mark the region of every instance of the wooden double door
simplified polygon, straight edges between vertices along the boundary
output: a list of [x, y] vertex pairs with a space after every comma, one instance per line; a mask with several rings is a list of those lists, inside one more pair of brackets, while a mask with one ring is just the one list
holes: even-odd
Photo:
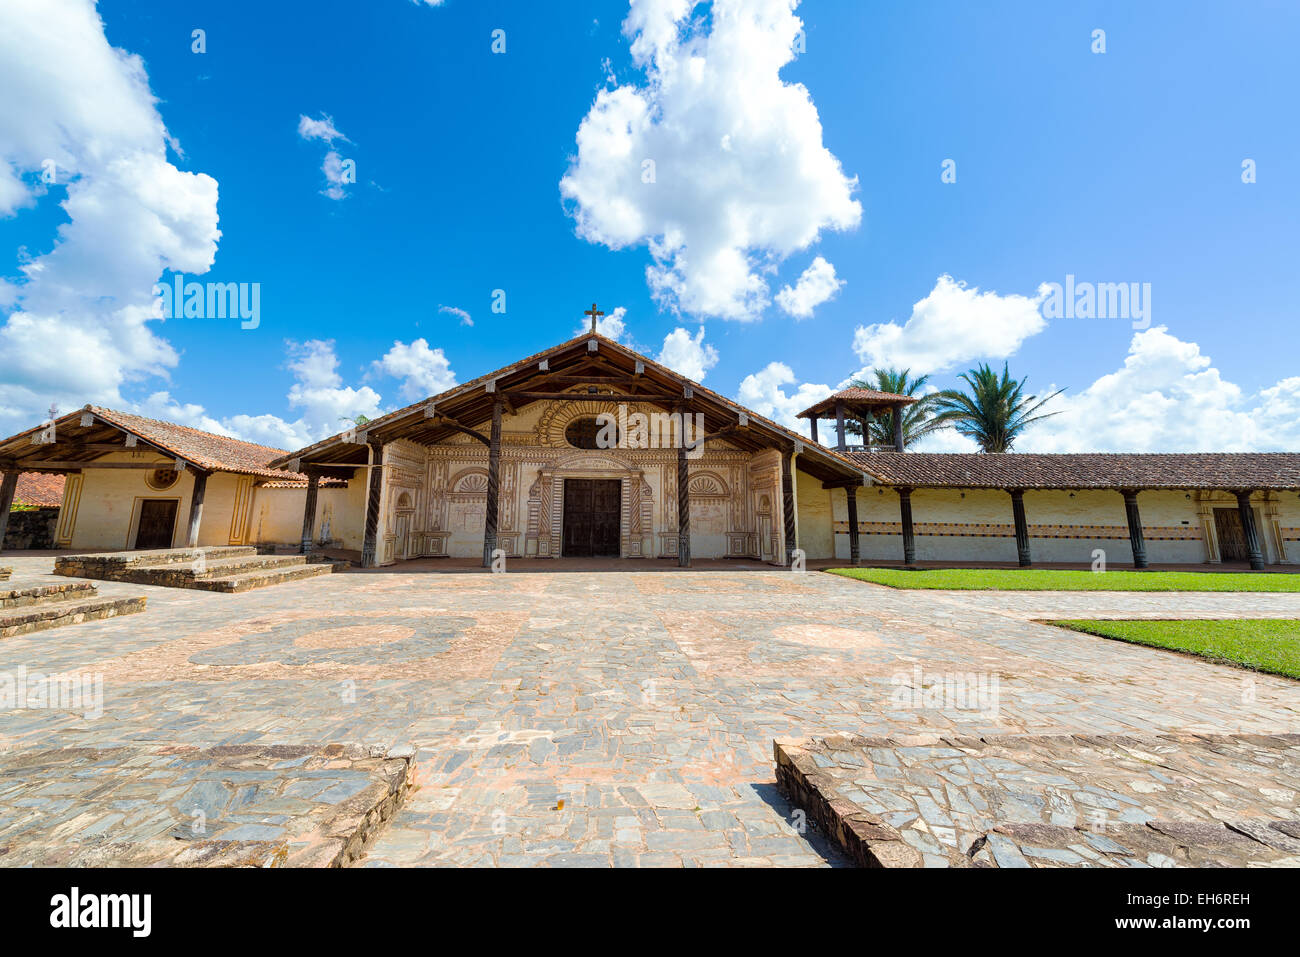
[[621, 482], [617, 480], [589, 479], [564, 479], [563, 526], [563, 557], [620, 557]]
[[1239, 508], [1232, 508], [1214, 508], [1214, 514], [1221, 562], [1239, 562], [1251, 560]]

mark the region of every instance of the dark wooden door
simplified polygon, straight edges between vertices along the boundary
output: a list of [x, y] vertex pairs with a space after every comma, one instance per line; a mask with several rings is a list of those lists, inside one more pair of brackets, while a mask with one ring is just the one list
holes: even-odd
[[564, 532], [563, 555], [567, 557], [618, 557], [620, 553], [620, 523], [621, 483], [617, 480], [565, 479], [564, 484]]
[[147, 499], [142, 502], [135, 545], [135, 549], [147, 549], [168, 548], [172, 546], [178, 502], [174, 500]]
[[1246, 561], [1250, 558], [1240, 514], [1237, 508], [1215, 508], [1214, 512], [1221, 560], [1226, 562], [1233, 561]]

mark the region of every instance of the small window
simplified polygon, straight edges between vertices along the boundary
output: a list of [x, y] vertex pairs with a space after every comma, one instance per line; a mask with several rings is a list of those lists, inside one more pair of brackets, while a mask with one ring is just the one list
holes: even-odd
[[616, 426], [610, 425], [609, 430], [604, 436], [605, 442], [598, 443], [598, 439], [606, 428], [597, 418], [587, 417], [576, 419], [569, 423], [565, 431], [565, 439], [572, 446], [579, 449], [594, 450], [599, 448], [618, 447], [616, 432], [611, 443], [609, 434], [616, 431]]

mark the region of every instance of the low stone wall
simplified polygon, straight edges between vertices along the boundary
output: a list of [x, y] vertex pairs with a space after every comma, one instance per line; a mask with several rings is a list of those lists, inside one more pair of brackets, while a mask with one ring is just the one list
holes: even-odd
[[921, 735], [875, 738], [845, 735], [774, 744], [777, 784], [793, 805], [862, 867], [1121, 867], [1300, 866], [1300, 817], [1294, 805], [1295, 782], [1300, 771], [1300, 734], [1174, 734], [1152, 735], [1011, 735], [986, 737]]
[[10, 512], [3, 542], [3, 549], [50, 549], [54, 547], [55, 534], [59, 512], [58, 507], [15, 510]]

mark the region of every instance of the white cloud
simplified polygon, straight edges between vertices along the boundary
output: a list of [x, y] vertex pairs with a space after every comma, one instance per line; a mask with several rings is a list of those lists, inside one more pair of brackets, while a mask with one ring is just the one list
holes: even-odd
[[301, 419], [292, 427], [298, 432], [312, 437], [302, 444], [309, 444], [323, 437], [338, 432], [346, 426], [345, 420], [359, 415], [374, 418], [382, 414], [380, 395], [368, 386], [357, 388], [345, 386], [337, 370], [338, 361], [332, 340], [309, 340], [301, 343], [291, 341], [287, 343], [290, 360], [286, 365], [296, 378], [287, 395], [290, 407], [301, 410]]
[[[621, 341], [627, 331], [625, 317], [627, 312], [626, 307], [617, 307], [608, 315], [597, 319], [596, 330], [598, 334], [614, 341]], [[574, 336], [583, 335], [591, 330], [590, 319], [586, 318], [575, 328]]]
[[1180, 340], [1161, 326], [1134, 334], [1123, 368], [1101, 377], [1081, 392], [1062, 394], [1045, 410], [1062, 412], [1032, 427], [1017, 445], [1017, 451], [1061, 452], [1078, 451], [1133, 451], [1138, 452], [1295, 450], [1300, 447], [1300, 377], [1288, 378], [1249, 397], [1241, 387], [1225, 379], [1196, 343]]
[[154, 375], [164, 376], [179, 360], [171, 346], [154, 332], [152, 288], [166, 268], [197, 275], [210, 269], [218, 243], [217, 182], [209, 175], [181, 171], [168, 160], [168, 145], [175, 146], [159, 115], [141, 58], [110, 47], [93, 3], [88, 0], [5, 0], [0, 10], [0, 217], [36, 203], [51, 189], [40, 182], [39, 173], [52, 168], [68, 221], [59, 226], [52, 250], [32, 259], [19, 258], [19, 282], [7, 284], [0, 297], [14, 309], [0, 329], [0, 425], [7, 434], [41, 418], [52, 401], [62, 408], [75, 408], [87, 402], [122, 407], [122, 384]]
[[371, 366], [373, 372], [380, 373], [403, 380], [399, 389], [400, 395], [410, 403], [445, 391], [456, 385], [456, 377], [442, 349], [430, 349], [425, 338], [419, 338], [407, 345], [397, 340], [388, 352]]
[[770, 300], [766, 274], [783, 259], [815, 242], [823, 229], [849, 229], [860, 223], [861, 207], [851, 196], [857, 181], [845, 175], [837, 158], [823, 146], [820, 119], [806, 87], [780, 79], [802, 24], [792, 11], [798, 0], [713, 0], [708, 21], [690, 18], [696, 4], [690, 0], [632, 0], [623, 29], [646, 83], [602, 89], [577, 131], [577, 153], [560, 185], [583, 239], [615, 249], [647, 243], [653, 260], [646, 273], [651, 291], [660, 303], [697, 315], [746, 320], [757, 319]]
[[305, 140], [320, 139], [332, 145], [335, 140], [340, 140], [348, 142], [348, 138], [335, 127], [332, 117], [322, 113], [319, 119], [313, 119], [305, 115], [301, 115], [298, 127], [298, 135]]
[[776, 301], [783, 311], [797, 319], [811, 318], [815, 308], [833, 297], [844, 284], [844, 280], [837, 279], [834, 266], [822, 257], [818, 255], [800, 277], [794, 287], [786, 286], [777, 294]]
[[902, 326], [892, 322], [857, 327], [853, 347], [859, 358], [870, 367], [882, 366], [909, 369], [916, 375], [946, 370], [973, 359], [1003, 359], [1015, 353], [1026, 339], [1042, 331], [1048, 325], [1038, 310], [1042, 297], [1032, 299], [1016, 294], [1003, 296], [991, 291], [982, 292], [945, 274], [940, 276], [929, 294], [915, 304], [910, 317]]
[[322, 190], [322, 194], [333, 200], [341, 200], [347, 197], [345, 186], [355, 180], [347, 162], [336, 150], [330, 150], [326, 155], [321, 168], [328, 185]]
[[715, 348], [703, 342], [705, 330], [701, 327], [693, 338], [685, 328], [677, 327], [665, 337], [662, 348], [657, 358], [658, 362], [693, 381], [703, 382], [708, 370], [717, 364], [719, 356]]
[[460, 319], [461, 325], [472, 327], [474, 323], [470, 313], [459, 307], [439, 305], [439, 313], [452, 315], [456, 316]]
[[785, 387], [797, 384], [797, 379], [792, 369], [783, 363], [771, 362], [764, 369], [743, 378], [735, 400], [753, 411], [804, 435], [809, 435], [809, 421], [796, 418], [796, 414], [832, 394], [832, 388], [824, 384], [802, 383], [790, 392]]

